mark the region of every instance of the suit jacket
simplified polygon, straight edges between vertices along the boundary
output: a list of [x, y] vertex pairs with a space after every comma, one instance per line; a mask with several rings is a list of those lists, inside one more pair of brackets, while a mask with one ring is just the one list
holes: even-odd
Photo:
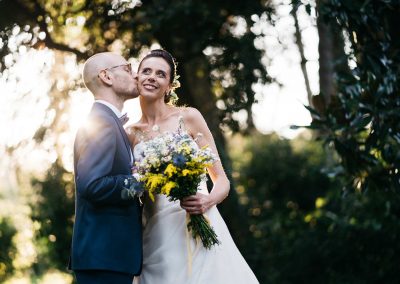
[[77, 133], [74, 145], [74, 164], [76, 193], [75, 220], [72, 243], [72, 249], [69, 268], [75, 270], [107, 270], [139, 275], [141, 271], [142, 263], [141, 207], [137, 198], [131, 199], [125, 199], [121, 194], [124, 187], [125, 178], [131, 177], [131, 153], [129, 142], [121, 123], [113, 111], [103, 104], [94, 103], [87, 122]]

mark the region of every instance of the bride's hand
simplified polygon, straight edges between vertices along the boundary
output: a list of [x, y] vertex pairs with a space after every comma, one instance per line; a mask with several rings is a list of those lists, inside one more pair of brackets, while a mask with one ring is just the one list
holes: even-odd
[[198, 192], [194, 195], [187, 197], [180, 201], [180, 206], [190, 214], [202, 214], [206, 212], [212, 205], [212, 203], [210, 195], [206, 195]]

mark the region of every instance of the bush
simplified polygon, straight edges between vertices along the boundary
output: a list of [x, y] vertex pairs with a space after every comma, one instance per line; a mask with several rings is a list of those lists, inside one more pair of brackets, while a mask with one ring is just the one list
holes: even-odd
[[74, 208], [74, 191], [73, 174], [65, 170], [57, 160], [48, 171], [45, 180], [33, 180], [32, 184], [36, 190], [38, 200], [30, 204], [32, 209], [32, 220], [38, 224], [38, 228], [35, 232], [35, 241], [38, 252], [38, 261], [34, 266], [36, 273], [40, 275], [49, 269], [55, 268], [66, 272], [69, 257], [72, 235]]
[[0, 282], [4, 281], [13, 273], [14, 269], [12, 262], [15, 256], [16, 252], [16, 248], [13, 242], [13, 238], [16, 234], [16, 230], [9, 219], [0, 217]]
[[340, 191], [341, 185], [327, 178], [322, 171], [330, 160], [324, 153], [321, 143], [299, 139], [291, 141], [281, 140], [273, 135], [264, 136], [258, 135], [247, 139], [241, 146], [236, 143], [237, 151], [234, 156], [235, 174], [242, 203], [247, 207], [252, 236], [247, 241], [247, 245], [242, 250], [261, 283], [355, 283], [400, 283], [400, 275], [397, 271], [400, 260], [400, 199], [398, 194], [392, 191], [371, 190], [363, 194], [356, 192]]

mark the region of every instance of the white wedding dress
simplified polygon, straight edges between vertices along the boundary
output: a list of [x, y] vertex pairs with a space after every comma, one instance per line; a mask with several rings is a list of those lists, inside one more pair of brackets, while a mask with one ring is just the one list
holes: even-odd
[[[215, 245], [210, 249], [205, 249], [201, 243], [197, 243], [187, 231], [186, 226], [186, 211], [181, 208], [179, 202], [171, 202], [163, 195], [156, 195], [154, 204], [151, 200], [145, 201], [144, 209], [145, 225], [143, 233], [143, 268], [140, 277], [135, 279], [135, 283], [145, 284], [246, 284], [259, 283], [255, 276], [236, 246], [216, 206], [212, 207], [206, 213], [216, 233], [221, 244]], [[135, 160], [140, 159], [140, 153], [146, 146], [146, 142], [141, 142], [134, 147]], [[208, 194], [205, 182], [201, 187], [201, 193]]]

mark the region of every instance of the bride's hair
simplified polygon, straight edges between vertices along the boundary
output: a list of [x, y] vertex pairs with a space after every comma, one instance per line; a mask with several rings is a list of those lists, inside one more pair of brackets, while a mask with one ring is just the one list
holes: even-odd
[[177, 88], [181, 86], [178, 80], [179, 76], [177, 76], [176, 70], [177, 64], [175, 59], [168, 51], [161, 49], [154, 49], [149, 52], [141, 61], [139, 65], [139, 70], [140, 68], [141, 62], [142, 62], [146, 59], [152, 57], [157, 57], [162, 58], [167, 62], [169, 66], [171, 71], [170, 74], [170, 83], [172, 84], [172, 88], [170, 92], [170, 93], [165, 96], [165, 101], [166, 103], [175, 105], [178, 99], [178, 97], [175, 92], [176, 87]]

